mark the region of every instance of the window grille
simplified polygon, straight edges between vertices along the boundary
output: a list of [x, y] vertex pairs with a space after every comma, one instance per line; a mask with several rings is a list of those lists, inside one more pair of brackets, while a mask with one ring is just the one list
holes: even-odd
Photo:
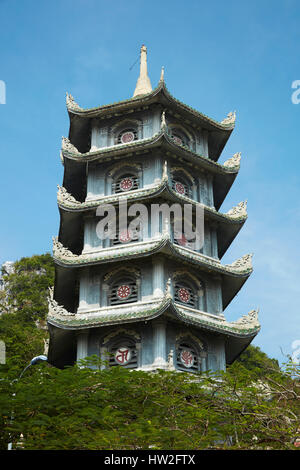
[[196, 296], [194, 290], [191, 288], [186, 284], [180, 282], [176, 282], [174, 288], [174, 298], [175, 302], [180, 303], [180, 304], [194, 308], [196, 307]]
[[137, 130], [133, 128], [129, 128], [121, 131], [118, 135], [117, 140], [117, 144], [124, 144], [133, 142], [134, 140], [138, 140]]
[[136, 281], [131, 279], [122, 279], [117, 282], [113, 284], [110, 291], [108, 300], [110, 305], [116, 305], [120, 304], [137, 302], [138, 298], [138, 293]]
[[120, 177], [112, 184], [112, 189], [113, 193], [122, 193], [128, 191], [135, 190], [139, 188], [139, 179], [136, 175], [132, 174], [127, 174]]
[[[142, 234], [141, 225], [139, 225], [133, 230], [127, 228], [120, 231], [119, 227], [117, 227], [116, 232], [115, 238], [111, 240], [111, 246], [126, 244], [130, 243], [137, 242], [142, 239]], [[128, 222], [128, 226], [130, 222], [130, 220], [129, 219]]]
[[115, 366], [119, 365], [125, 368], [133, 369], [138, 367], [138, 355], [135, 343], [129, 339], [125, 338], [124, 339], [120, 338], [119, 340], [112, 345], [109, 349], [109, 366]]
[[190, 198], [192, 197], [192, 193], [190, 185], [182, 178], [177, 176], [178, 175], [174, 175], [171, 179], [172, 189], [177, 193], [180, 195], [185, 196]]
[[197, 372], [201, 371], [201, 360], [197, 351], [196, 348], [187, 342], [183, 342], [177, 346], [176, 355], [176, 368], [182, 371]]

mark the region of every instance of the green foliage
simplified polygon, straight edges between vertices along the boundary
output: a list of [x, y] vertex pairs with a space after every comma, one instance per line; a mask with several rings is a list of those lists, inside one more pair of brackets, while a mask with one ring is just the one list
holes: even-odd
[[54, 265], [53, 260], [50, 254], [46, 254], [23, 258], [14, 264], [15, 272], [9, 275], [4, 275], [6, 290], [1, 292], [0, 303], [0, 311], [5, 312], [0, 317], [0, 339], [5, 342], [6, 348], [7, 364], [5, 370], [12, 370], [18, 373], [26, 366], [33, 357], [43, 352], [44, 348], [44, 342], [48, 338], [48, 334], [45, 321], [48, 308], [47, 300], [48, 288], [53, 285], [54, 279]]
[[150, 449], [192, 450], [213, 448], [226, 449], [296, 449], [293, 444], [299, 425], [299, 371], [289, 365], [284, 372], [280, 370], [277, 361], [271, 359], [257, 347], [249, 346], [225, 374], [203, 375], [169, 372], [146, 373], [139, 371], [131, 371], [117, 366], [103, 371], [98, 357], [93, 357], [83, 362], [84, 368], [76, 366], [60, 370], [52, 367], [47, 363], [28, 368], [20, 381], [15, 380], [34, 356], [42, 354], [48, 334], [45, 328], [48, 287], [54, 284], [54, 267], [52, 257], [48, 254], [22, 259], [15, 263], [15, 273], [6, 276], [7, 289], [0, 297], [0, 310], [6, 312], [0, 316], [0, 338], [6, 342], [7, 364], [0, 366], [0, 449], [6, 449], [8, 442], [13, 442], [14, 448], [47, 450], [56, 449], [74, 450], [79, 449]]
[[45, 321], [48, 307], [47, 304], [47, 298], [48, 288], [54, 285], [54, 264], [51, 255], [47, 254], [23, 258], [14, 264], [15, 272], [5, 276], [5, 281], [7, 285], [7, 302], [12, 311], [16, 312], [21, 321], [32, 322], [36, 320], [40, 320]]
[[18, 383], [3, 379], [0, 383], [0, 407], [3, 411], [0, 424], [2, 449], [6, 448], [7, 442], [13, 441], [15, 448], [50, 450], [152, 449], [190, 450], [207, 449], [296, 449], [293, 444], [299, 424], [299, 381], [286, 377], [285, 385], [267, 380], [263, 383], [253, 380], [253, 374], [245, 370], [229, 374], [201, 375], [160, 371], [156, 373], [129, 370], [119, 367], [101, 370], [98, 357], [92, 357], [83, 363], [94, 368], [74, 366], [60, 371], [46, 364], [36, 366], [31, 377], [25, 375]]

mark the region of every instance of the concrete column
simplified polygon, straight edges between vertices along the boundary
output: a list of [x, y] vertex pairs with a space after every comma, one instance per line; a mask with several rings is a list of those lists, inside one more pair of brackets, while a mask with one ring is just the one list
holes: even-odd
[[154, 257], [152, 263], [153, 267], [152, 268], [152, 276], [153, 292], [153, 296], [156, 297], [162, 297], [164, 294], [164, 268], [163, 259], [159, 257]]
[[85, 359], [88, 355], [88, 342], [89, 330], [84, 330], [77, 333], [77, 361], [79, 361], [81, 359]]
[[159, 319], [152, 322], [153, 330], [153, 349], [154, 359], [153, 366], [158, 367], [164, 368], [167, 366], [166, 349], [166, 323], [164, 319]]
[[79, 306], [78, 310], [80, 310], [88, 307], [88, 293], [89, 281], [88, 270], [84, 269], [82, 272], [80, 279], [79, 292]]

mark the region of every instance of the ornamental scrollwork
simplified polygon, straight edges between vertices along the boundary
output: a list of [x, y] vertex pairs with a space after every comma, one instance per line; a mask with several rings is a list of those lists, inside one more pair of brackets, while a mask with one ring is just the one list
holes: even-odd
[[67, 92], [66, 93], [66, 104], [68, 109], [76, 111], [81, 110], [83, 110], [75, 101], [72, 95]]
[[72, 144], [68, 138], [64, 137], [62, 137], [62, 151], [64, 151], [72, 153], [80, 154], [80, 153], [76, 147]]
[[247, 201], [242, 201], [236, 206], [229, 210], [229, 211], [225, 214], [236, 218], [243, 217], [247, 217]]
[[220, 122], [222, 123], [220, 124], [226, 125], [230, 125], [235, 123], [236, 117], [236, 111], [233, 111], [228, 113], [226, 118]]
[[240, 166], [241, 156], [241, 152], [237, 152], [239, 153], [236, 153], [230, 158], [226, 161], [224, 162], [223, 166], [229, 168], [233, 168], [238, 167]]
[[230, 323], [234, 326], [239, 326], [243, 327], [248, 326], [259, 326], [258, 315], [258, 308], [257, 310], [253, 309], [245, 315], [244, 315], [236, 321]]
[[52, 237], [53, 243], [53, 253], [55, 257], [64, 258], [74, 258], [74, 254], [71, 251], [64, 247], [62, 243], [58, 241], [58, 237]]
[[232, 268], [238, 271], [247, 271], [252, 270], [252, 254], [247, 254], [242, 257], [231, 264], [227, 265], [226, 264], [226, 268]]
[[54, 317], [69, 316], [75, 316], [75, 313], [71, 312], [69, 312], [62, 306], [57, 303], [53, 296], [53, 287], [49, 287], [48, 303], [49, 309], [49, 314]]
[[58, 190], [57, 194], [57, 198], [59, 202], [64, 203], [70, 203], [78, 205], [80, 205], [82, 204], [78, 201], [69, 193], [67, 191], [63, 186], [57, 185]]

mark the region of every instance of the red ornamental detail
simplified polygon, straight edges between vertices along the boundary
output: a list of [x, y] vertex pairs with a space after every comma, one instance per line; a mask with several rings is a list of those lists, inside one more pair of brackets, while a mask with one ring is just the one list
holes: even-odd
[[182, 139], [175, 135], [173, 135], [173, 139], [176, 144], [182, 145], [183, 141], [182, 143]]
[[181, 234], [183, 235], [179, 238], [177, 240], [180, 245], [185, 246], [187, 245], [187, 240], [184, 234]]
[[179, 295], [180, 300], [186, 303], [190, 300], [190, 295], [189, 291], [185, 288], [179, 288], [178, 293], [178, 297]]
[[132, 235], [130, 231], [129, 230], [125, 230], [121, 232], [120, 231], [119, 237], [119, 241], [122, 243], [126, 243], [131, 241], [132, 239]]
[[126, 132], [122, 134], [121, 138], [121, 142], [125, 144], [126, 143], [132, 142], [134, 140], [134, 136], [133, 132]]
[[176, 182], [175, 185], [175, 191], [180, 194], [185, 194], [185, 188], [183, 184], [179, 182]]
[[131, 357], [131, 350], [126, 347], [119, 347], [115, 354], [115, 358], [116, 362], [122, 365], [126, 364], [130, 361]]
[[130, 296], [131, 292], [131, 290], [130, 286], [126, 285], [122, 285], [118, 287], [117, 291], [117, 295], [119, 299], [126, 299]]
[[188, 368], [192, 367], [194, 363], [194, 358], [193, 354], [189, 351], [187, 350], [183, 350], [180, 355], [180, 359], [183, 365]]
[[132, 178], [126, 177], [128, 178], [123, 178], [120, 183], [120, 189], [123, 191], [127, 191], [132, 189], [134, 183], [133, 182]]

